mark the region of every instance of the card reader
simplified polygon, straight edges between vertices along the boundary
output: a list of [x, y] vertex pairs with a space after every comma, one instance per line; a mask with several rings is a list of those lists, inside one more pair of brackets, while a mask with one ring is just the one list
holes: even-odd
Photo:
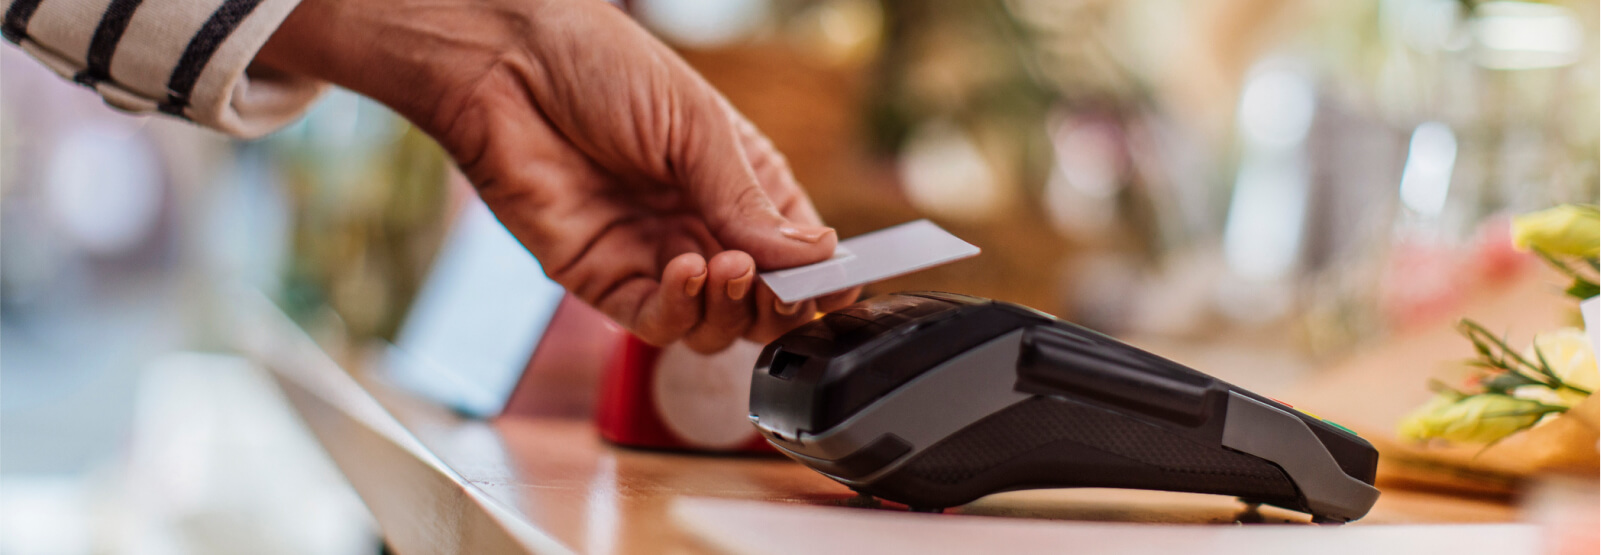
[[784, 454], [859, 492], [908, 505], [914, 510], [935, 511], [1008, 490], [1074, 487], [1134, 488], [1229, 495], [1311, 514], [1316, 522], [1342, 523], [1364, 517], [1380, 495], [1373, 486], [1378, 454], [1368, 442], [1342, 427], [1095, 332], [1019, 305], [948, 293], [920, 292], [884, 295], [829, 313], [784, 335], [767, 346], [756, 363], [751, 387], [750, 418], [762, 435]]

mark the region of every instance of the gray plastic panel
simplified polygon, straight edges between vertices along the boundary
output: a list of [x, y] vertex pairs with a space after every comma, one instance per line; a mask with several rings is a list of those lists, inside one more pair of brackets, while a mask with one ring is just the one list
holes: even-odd
[[[800, 434], [799, 444], [779, 438], [774, 444], [793, 456], [832, 460], [847, 456], [887, 433], [893, 433], [912, 445], [912, 450], [877, 472], [849, 483], [869, 483], [893, 470], [926, 448], [984, 417], [1032, 396], [1014, 391], [1016, 366], [1024, 331], [1018, 330], [989, 341], [957, 356], [903, 385], [894, 396], [881, 399], [821, 435]], [[772, 432], [757, 425], [764, 435], [774, 440]], [[994, 373], [1006, 373], [1004, 379], [996, 379]]]
[[1291, 478], [1306, 500], [1309, 509], [1316, 516], [1345, 521], [1360, 519], [1369, 511], [1379, 496], [1379, 491], [1372, 486], [1346, 474], [1310, 428], [1297, 416], [1231, 391], [1222, 441], [1224, 446], [1265, 459], [1276, 464]]

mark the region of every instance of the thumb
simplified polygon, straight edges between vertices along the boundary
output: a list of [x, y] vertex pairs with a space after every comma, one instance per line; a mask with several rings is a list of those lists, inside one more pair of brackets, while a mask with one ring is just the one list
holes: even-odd
[[743, 251], [751, 255], [760, 270], [782, 269], [822, 261], [832, 256], [837, 243], [837, 234], [832, 228], [795, 222], [782, 216], [762, 187], [745, 154], [734, 123], [721, 105], [717, 93], [702, 83], [694, 101], [680, 103], [677, 118], [684, 131], [676, 135], [672, 150], [679, 183], [691, 197], [712, 233], [724, 248]]

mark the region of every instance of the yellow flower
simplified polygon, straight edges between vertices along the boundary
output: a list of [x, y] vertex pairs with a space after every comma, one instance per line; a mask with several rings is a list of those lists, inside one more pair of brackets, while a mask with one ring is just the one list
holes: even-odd
[[1601, 215], [1595, 205], [1564, 204], [1549, 209], [1517, 216], [1512, 220], [1512, 239], [1515, 248], [1525, 251], [1535, 248], [1555, 256], [1576, 256], [1590, 258], [1601, 256]]
[[[1597, 359], [1583, 330], [1572, 326], [1536, 335], [1531, 348], [1523, 356], [1530, 361], [1539, 364], [1534, 351], [1536, 347], [1557, 376], [1566, 383], [1594, 393], [1601, 379], [1598, 375]], [[1588, 395], [1564, 388], [1556, 392], [1563, 401], [1562, 406], [1572, 406], [1582, 401]]]
[[1540, 403], [1498, 394], [1486, 394], [1465, 396], [1445, 391], [1400, 421], [1398, 433], [1404, 439], [1417, 441], [1436, 439], [1462, 443], [1491, 443], [1532, 425], [1543, 416]]
[[1429, 439], [1437, 436], [1437, 430], [1442, 427], [1437, 414], [1442, 412], [1463, 398], [1462, 396], [1449, 392], [1441, 392], [1428, 402], [1414, 410], [1402, 419], [1398, 426], [1398, 435], [1404, 439], [1418, 441]]

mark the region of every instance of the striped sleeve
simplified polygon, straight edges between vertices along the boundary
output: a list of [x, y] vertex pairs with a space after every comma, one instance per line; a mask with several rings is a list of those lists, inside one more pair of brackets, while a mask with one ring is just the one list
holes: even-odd
[[96, 90], [112, 107], [134, 112], [163, 112], [241, 137], [258, 137], [289, 123], [314, 101], [326, 85], [310, 79], [248, 68], [257, 51], [300, 0], [0, 0], [0, 30], [6, 40], [17, 45], [64, 77]]

